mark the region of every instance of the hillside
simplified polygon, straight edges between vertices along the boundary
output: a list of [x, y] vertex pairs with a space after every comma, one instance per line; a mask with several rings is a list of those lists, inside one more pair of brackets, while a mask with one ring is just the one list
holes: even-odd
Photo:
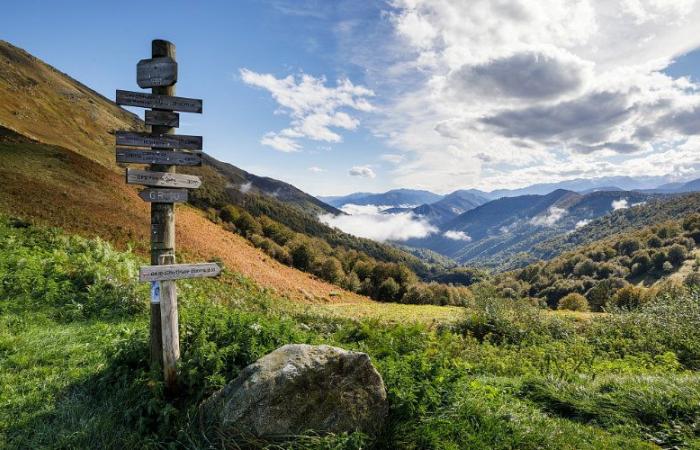
[[[42, 144], [2, 128], [0, 140], [0, 179], [0, 211], [88, 236], [99, 236], [123, 246], [132, 245], [143, 254], [147, 253], [150, 217], [148, 205], [137, 196], [137, 191], [124, 183], [123, 176], [93, 161], [59, 146]], [[310, 276], [278, 263], [254, 248], [243, 238], [224, 230], [204, 217], [202, 213], [191, 207], [177, 205], [177, 239], [180, 254], [185, 254], [187, 259], [209, 260], [220, 258], [228, 268], [254, 280], [262, 286], [274, 289], [287, 296], [304, 300], [331, 300], [330, 292], [340, 292], [337, 287], [314, 279]], [[343, 296], [346, 301], [361, 301], [360, 297], [345, 292]]]
[[[525, 195], [513, 197], [505, 197], [485, 203], [462, 214], [441, 226], [439, 233], [425, 239], [409, 241], [410, 246], [425, 247], [452, 258], [458, 262], [503, 270], [535, 260], [536, 256], [529, 255], [530, 249], [545, 241], [568, 235], [592, 220], [618, 209], [625, 209], [635, 205], [640, 205], [652, 198], [652, 194], [622, 191], [606, 191], [583, 194], [565, 190], [557, 190], [545, 195]], [[460, 239], [452, 239], [449, 233], [459, 233]]]
[[464, 190], [458, 190], [447, 195], [435, 202], [418, 206], [412, 210], [415, 214], [426, 218], [432, 225], [441, 226], [464, 213], [488, 202], [486, 198], [480, 195]]
[[627, 230], [576, 248], [549, 261], [531, 264], [522, 269], [498, 276], [494, 281], [506, 296], [537, 298], [554, 308], [569, 294], [579, 294], [585, 296], [588, 308], [599, 311], [613, 307], [635, 308], [657, 294], [656, 289], [671, 293], [684, 283], [693, 287], [700, 283], [698, 259], [700, 255], [700, 215], [696, 210], [667, 221], [654, 220], [652, 225]]
[[[100, 236], [122, 246], [133, 245], [141, 252], [147, 252], [149, 225], [149, 206], [138, 197], [136, 188], [124, 184], [123, 171], [114, 161], [114, 139], [112, 135], [115, 129], [143, 128], [142, 122], [135, 116], [66, 75], [54, 69], [20, 49], [2, 41], [0, 47], [0, 139], [0, 211], [88, 236]], [[220, 258], [228, 268], [284, 295], [302, 300], [365, 301], [365, 299], [277, 262], [252, 246], [243, 238], [226, 231], [206, 218], [202, 212], [189, 206], [177, 205], [177, 233], [178, 251], [189, 259], [207, 259]], [[287, 196], [299, 204], [308, 201], [323, 209], [318, 201], [281, 182], [254, 179], [243, 172], [241, 177], [265, 187], [286, 188]]]
[[[698, 444], [697, 418], [700, 413], [699, 351], [700, 325], [696, 296], [686, 293], [632, 310], [601, 316], [594, 322], [571, 315], [551, 315], [526, 303], [481, 297], [457, 322], [434, 330], [425, 325], [327, 317], [318, 307], [301, 310], [252, 285], [196, 279], [179, 285], [181, 357], [179, 365], [183, 383], [176, 399], [165, 395], [161, 383], [148, 366], [148, 289], [133, 276], [142, 260], [131, 253], [116, 251], [103, 241], [85, 239], [0, 218], [0, 387], [0, 447], [16, 449], [63, 448], [119, 449], [172, 447], [205, 448], [284, 448], [293, 449], [540, 448], [612, 449], [695, 448]], [[202, 430], [197, 406], [259, 357], [288, 342], [332, 345], [367, 353], [385, 381], [389, 403], [388, 425], [374, 443], [359, 433], [323, 436], [313, 433], [269, 441]]]
[[[220, 258], [234, 270], [289, 297], [305, 299], [363, 300], [355, 291], [382, 300], [401, 300], [419, 278], [427, 282], [450, 271], [435, 260], [428, 265], [409, 253], [388, 245], [354, 237], [323, 225], [316, 217], [320, 213], [339, 211], [284, 182], [257, 176], [207, 156], [202, 167], [180, 168], [179, 172], [200, 175], [203, 181], [203, 187], [190, 193], [190, 206], [178, 206], [178, 250], [191, 258]], [[3, 164], [0, 169], [7, 182], [0, 188], [2, 211], [91, 236], [101, 235], [123, 246], [135, 242], [139, 251], [146, 252], [148, 223], [148, 205], [136, 196], [137, 190], [123, 183], [123, 170], [114, 163], [113, 128], [99, 128], [105, 124], [123, 127], [144, 128], [139, 119], [10, 44], [3, 43], [2, 73], [32, 73], [40, 68], [45, 77], [35, 79], [35, 88], [41, 91], [42, 103], [33, 105], [41, 110], [41, 128], [63, 131], [53, 139], [61, 144], [49, 144], [20, 131], [38, 128], [35, 117], [16, 117], [8, 121], [0, 110], [0, 125], [5, 129], [2, 147]], [[73, 135], [83, 131], [72, 122], [64, 123], [66, 116], [81, 121], [84, 114], [102, 118], [92, 125], [85, 149], [79, 152], [72, 149]], [[411, 303], [460, 304], [468, 291], [461, 290], [457, 298], [448, 294], [452, 288], [444, 287], [440, 299], [434, 299], [433, 288]], [[75, 114], [66, 114], [61, 111], [72, 111], [73, 99], [52, 88], [74, 85], [86, 93], [77, 99], [91, 106], [89, 111], [78, 107]], [[99, 144], [90, 148], [91, 139]], [[24, 101], [22, 92], [16, 102]], [[4, 93], [12, 98], [12, 89]], [[12, 131], [6, 122], [17, 128]]]

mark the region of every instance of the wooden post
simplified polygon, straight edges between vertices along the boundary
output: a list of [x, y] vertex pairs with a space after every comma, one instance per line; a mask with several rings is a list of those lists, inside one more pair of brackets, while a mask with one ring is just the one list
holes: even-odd
[[[161, 260], [167, 260], [170, 264], [175, 264], [175, 231], [174, 208], [173, 203], [151, 203], [151, 265], [162, 264]], [[168, 338], [178, 338], [177, 327], [177, 307], [176, 292], [173, 282], [169, 294], [163, 294], [162, 289], [166, 286], [161, 286], [161, 303], [151, 303], [150, 346], [152, 368], [158, 370], [166, 359], [163, 351], [164, 345], [177, 348], [175, 362], [171, 361], [173, 354], [169, 355], [168, 362], [175, 364], [179, 355], [179, 341], [165, 343], [163, 339], [162, 308], [163, 298], [168, 295], [173, 295], [168, 300], [168, 311], [173, 312], [172, 308], [174, 304], [175, 326], [175, 334], [169, 334]], [[175, 60], [176, 56], [175, 46], [170, 42], [163, 40], [152, 40], [152, 57], [169, 57]], [[152, 87], [152, 94], [175, 96], [175, 85], [170, 86]], [[158, 125], [151, 125], [151, 131], [153, 135], [174, 134], [174, 128]], [[175, 173], [175, 166], [154, 164], [150, 166], [151, 171]], [[164, 367], [167, 385], [170, 367]], [[173, 369], [171, 381], [173, 388], [176, 381], [175, 374]], [[157, 150], [169, 150], [167, 149], [153, 148]]]
[[[177, 363], [180, 357], [178, 321], [177, 294], [175, 280], [165, 280], [160, 282], [160, 312], [162, 328], [162, 338], [163, 346], [162, 351], [164, 380], [167, 392], [172, 393], [177, 389]], [[163, 255], [160, 259], [160, 264], [163, 265], [176, 263], [173, 255]]]

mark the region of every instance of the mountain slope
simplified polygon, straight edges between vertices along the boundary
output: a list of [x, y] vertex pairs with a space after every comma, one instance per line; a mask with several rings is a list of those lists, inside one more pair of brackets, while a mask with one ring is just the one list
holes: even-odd
[[[4, 129], [0, 141], [0, 206], [0, 211], [48, 225], [55, 226], [89, 237], [99, 236], [122, 246], [129, 244], [144, 255], [148, 253], [150, 215], [148, 205], [139, 198], [135, 189], [125, 184], [122, 176], [76, 153], [61, 147], [39, 143]], [[252, 279], [261, 286], [273, 289], [286, 296], [297, 299], [331, 299], [331, 292], [342, 292], [338, 287], [315, 279], [311, 276], [278, 263], [253, 247], [240, 236], [227, 232], [204, 217], [200, 211], [185, 205], [177, 205], [177, 235], [178, 253], [187, 255], [186, 260], [209, 260], [220, 257], [227, 268]], [[344, 292], [342, 298], [346, 301], [361, 301], [361, 297]]]
[[[114, 162], [114, 140], [112, 133], [117, 129], [144, 129], [143, 123], [135, 116], [66, 75], [61, 73], [20, 49], [0, 41], [0, 139], [0, 211], [88, 236], [100, 236], [123, 246], [131, 244], [143, 253], [147, 252], [150, 219], [148, 205], [137, 196], [137, 189], [124, 183], [123, 170]], [[221, 258], [228, 268], [251, 278], [262, 286], [273, 289], [286, 296], [299, 299], [330, 299], [330, 292], [342, 293], [341, 298], [351, 301], [367, 300], [277, 262], [239, 236], [228, 232], [204, 217], [201, 211], [186, 205], [177, 205], [178, 253], [187, 255], [187, 260]], [[288, 207], [297, 210], [299, 202], [307, 201], [323, 210], [327, 210], [315, 199], [283, 183], [257, 179], [262, 189], [267, 186], [286, 187], [294, 203]]]
[[227, 188], [232, 196], [238, 192], [242, 198], [246, 193], [268, 195], [285, 204], [290, 204], [307, 213], [315, 216], [322, 213], [341, 214], [339, 210], [287, 183], [268, 177], [260, 177], [245, 171], [231, 164], [220, 161], [205, 154], [204, 159], [205, 165], [213, 167], [226, 178], [229, 184]]
[[[409, 253], [385, 244], [353, 237], [322, 224], [317, 217], [319, 213], [340, 212], [284, 182], [250, 174], [231, 165], [206, 157], [202, 167], [179, 167], [178, 172], [196, 174], [203, 178], [203, 187], [190, 192], [190, 205], [178, 205], [178, 254], [186, 253], [188, 259], [208, 259], [219, 257], [233, 270], [251, 278], [261, 285], [293, 298], [328, 300], [331, 296], [352, 301], [368, 301], [355, 294], [370, 274], [372, 284], [365, 283], [363, 292], [378, 298], [378, 286], [389, 276], [403, 284], [398, 292], [391, 291], [391, 299], [400, 299], [418, 275], [424, 279], [443, 273], [444, 268], [436, 271], [438, 260], [428, 265]], [[149, 225], [148, 205], [137, 196], [137, 188], [124, 184], [123, 169], [114, 163], [114, 128], [100, 127], [109, 124], [121, 128], [144, 129], [143, 123], [136, 117], [15, 47], [2, 43], [4, 57], [0, 61], [0, 71], [7, 74], [46, 73], [44, 78], [35, 78], [35, 86], [43, 98], [35, 107], [43, 110], [35, 114], [43, 119], [40, 127], [33, 116], [14, 116], [6, 110], [0, 110], [0, 124], [4, 136], [0, 156], [0, 174], [4, 179], [0, 190], [0, 211], [91, 236], [103, 236], [121, 246], [136, 242], [138, 251], [147, 253]], [[78, 100], [86, 103], [100, 120], [92, 124], [85, 148], [74, 150], [70, 145], [83, 130], [64, 118], [83, 119], [86, 110], [78, 106], [73, 114], [73, 103], [53, 87], [68, 87], [86, 93]], [[246, 231], [220, 216], [222, 209], [232, 204], [238, 206], [249, 215], [245, 222], [252, 227]], [[18, 130], [30, 130], [37, 128], [63, 130], [51, 139], [67, 144], [46, 143], [41, 141]], [[349, 277], [356, 262], [362, 260], [362, 270], [357, 266], [362, 279]], [[21, 104], [25, 95], [21, 91], [12, 102]], [[16, 85], [15, 81], [2, 83], [4, 87]], [[14, 91], [7, 89], [2, 93], [11, 97]], [[305, 252], [303, 262], [295, 252]], [[278, 242], [273, 242], [271, 233], [277, 233]], [[321, 277], [333, 283], [320, 282]], [[344, 292], [340, 285], [352, 290]]]
[[463, 213], [473, 209], [488, 202], [488, 199], [482, 196], [466, 190], [459, 190], [451, 193], [436, 202], [422, 205], [413, 209], [414, 213], [424, 217], [431, 223], [438, 226], [443, 225]]
[[459, 262], [503, 269], [524, 264], [536, 258], [528, 253], [531, 248], [544, 241], [567, 234], [591, 220], [613, 211], [614, 207], [625, 208], [652, 198], [650, 194], [620, 191], [608, 192], [594, 192], [584, 195], [572, 191], [558, 190], [546, 195], [529, 195], [514, 197], [504, 197], [484, 204], [464, 213], [440, 227], [440, 233], [425, 239], [408, 242], [413, 246], [426, 247], [452, 258]]

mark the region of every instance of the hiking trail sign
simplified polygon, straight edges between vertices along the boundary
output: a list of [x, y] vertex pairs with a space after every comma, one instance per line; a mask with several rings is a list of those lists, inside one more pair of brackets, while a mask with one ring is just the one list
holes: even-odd
[[175, 238], [174, 203], [187, 202], [189, 189], [196, 189], [202, 184], [198, 176], [176, 173], [176, 166], [197, 166], [202, 164], [202, 136], [176, 135], [175, 130], [179, 125], [179, 114], [175, 111], [202, 113], [202, 100], [175, 96], [175, 85], [178, 79], [175, 45], [165, 40], [152, 40], [152, 58], [139, 61], [136, 68], [136, 80], [139, 87], [152, 89], [151, 93], [116, 90], [116, 104], [150, 109], [145, 112], [145, 124], [150, 126], [150, 132], [124, 130], [115, 132], [117, 162], [124, 164], [149, 164], [147, 170], [126, 168], [126, 183], [151, 186], [138, 194], [151, 208], [150, 238], [151, 242], [151, 265], [142, 267], [139, 276], [140, 280], [151, 284], [150, 354], [152, 367], [162, 367], [167, 390], [173, 394], [177, 388], [177, 362], [180, 356], [179, 341], [176, 279], [212, 277], [220, 274], [221, 268], [217, 263], [175, 264]]

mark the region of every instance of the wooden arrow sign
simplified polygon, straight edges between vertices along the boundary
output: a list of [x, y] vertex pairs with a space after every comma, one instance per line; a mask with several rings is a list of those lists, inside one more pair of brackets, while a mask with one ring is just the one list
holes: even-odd
[[177, 135], [166, 134], [158, 135], [152, 135], [148, 133], [124, 131], [116, 131], [116, 144], [119, 145], [162, 148], [180, 149], [197, 150], [201, 150], [203, 145], [201, 136]]
[[155, 172], [133, 169], [127, 169], [126, 174], [126, 182], [129, 184], [136, 184], [148, 186], [159, 187], [186, 188], [198, 188], [201, 184], [199, 177], [192, 175], [162, 172]]
[[139, 273], [139, 280], [143, 282], [173, 280], [189, 278], [196, 278], [213, 277], [217, 276], [221, 273], [221, 269], [217, 263], [201, 263], [199, 264], [178, 264], [150, 266], [141, 266]]
[[171, 111], [177, 111], [198, 113], [202, 113], [202, 100], [189, 98], [152, 94], [121, 90], [116, 90], [116, 103], [120, 105], [159, 109]]
[[150, 151], [139, 149], [131, 149], [116, 147], [116, 162], [126, 164], [153, 164], [168, 165], [191, 166], [200, 166], [202, 163], [201, 153], [191, 153], [168, 150], [162, 151]]
[[154, 203], [174, 203], [187, 202], [188, 198], [188, 191], [184, 189], [161, 189], [156, 188], [152, 189], [145, 189], [139, 192], [139, 197], [147, 202]]
[[174, 112], [167, 111], [151, 110], [145, 110], [145, 123], [148, 125], [166, 126], [168, 127], [175, 128], [179, 127], [179, 114]]
[[170, 57], [156, 57], [158, 58], [145, 59], [138, 62], [137, 67], [137, 84], [142, 88], [147, 88], [163, 86], [171, 86], [177, 82], [177, 77], [178, 67], [176, 62]]

